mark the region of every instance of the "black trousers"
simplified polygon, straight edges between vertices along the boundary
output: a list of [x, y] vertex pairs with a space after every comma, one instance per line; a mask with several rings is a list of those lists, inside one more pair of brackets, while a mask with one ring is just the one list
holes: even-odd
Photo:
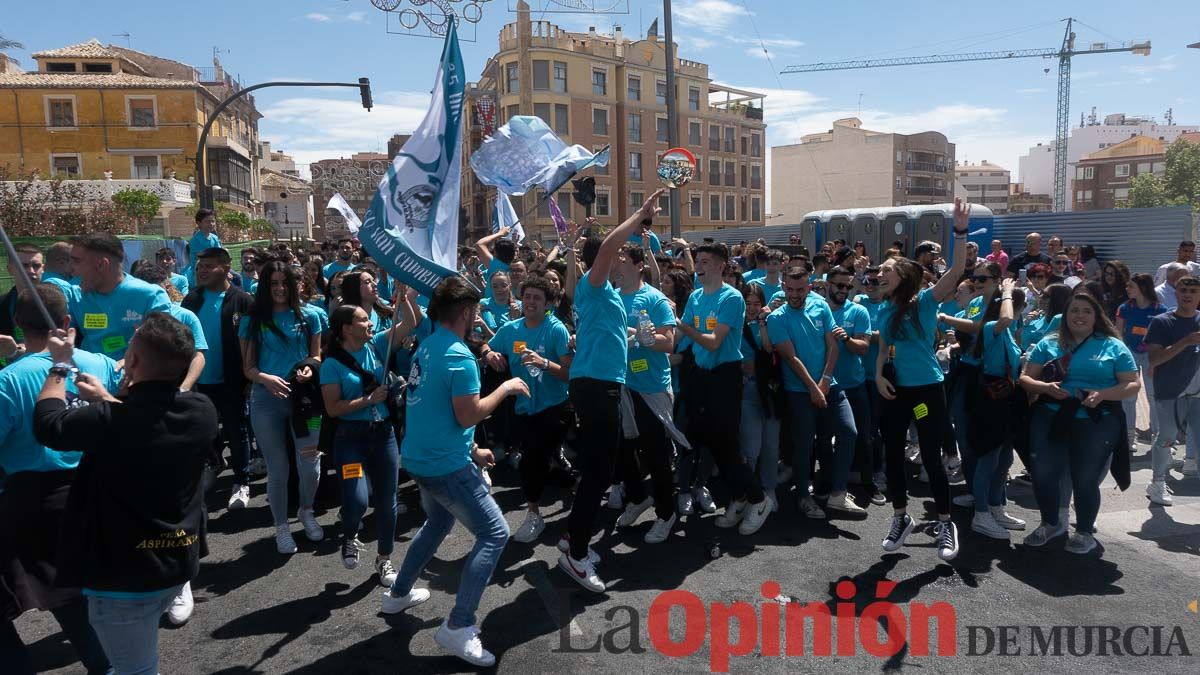
[[685, 385], [689, 415], [687, 437], [694, 448], [705, 444], [709, 448], [732, 500], [747, 500], [752, 503], [760, 503], [765, 497], [760, 484], [740, 451], [741, 402], [743, 386], [741, 362], [724, 363], [711, 370], [695, 367]]
[[627, 503], [640, 503], [648, 497], [643, 477], [649, 472], [653, 486], [656, 516], [662, 520], [668, 520], [674, 512], [674, 490], [675, 476], [673, 464], [674, 447], [663, 425], [638, 393], [630, 390], [638, 433], [636, 438], [621, 438], [620, 472], [624, 486]]
[[241, 485], [248, 485], [250, 481], [249, 470], [250, 452], [245, 413], [246, 409], [246, 398], [244, 390], [240, 386], [223, 384], [196, 384], [196, 391], [208, 397], [213, 403], [217, 410], [221, 427], [221, 439], [214, 444], [216, 458], [220, 458], [222, 451], [219, 444], [223, 441], [230, 449], [230, 462], [234, 475], [234, 482]]
[[570, 540], [570, 556], [576, 560], [586, 560], [588, 546], [601, 505], [603, 494], [612, 482], [621, 440], [620, 384], [591, 378], [579, 378], [570, 380], [569, 389], [570, 400], [579, 420], [579, 430], [575, 444], [578, 456], [577, 465], [581, 475], [572, 508], [567, 520], [567, 530]]
[[896, 399], [883, 401], [881, 431], [885, 448], [888, 497], [896, 510], [907, 507], [907, 497], [904, 453], [909, 425], [915, 420], [922, 462], [930, 478], [930, 487], [939, 515], [948, 515], [950, 511], [950, 495], [949, 484], [942, 462], [945, 418], [948, 414], [943, 385], [939, 383], [924, 386], [912, 387], [895, 386]]
[[573, 421], [573, 411], [569, 402], [564, 402], [531, 415], [516, 415], [517, 427], [523, 430], [521, 458], [519, 468], [522, 490], [527, 503], [537, 504], [541, 500], [550, 472], [550, 462], [555, 457]]

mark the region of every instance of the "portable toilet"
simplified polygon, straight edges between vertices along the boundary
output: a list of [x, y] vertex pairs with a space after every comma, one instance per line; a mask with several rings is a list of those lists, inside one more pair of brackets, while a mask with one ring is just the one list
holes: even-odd
[[884, 207], [877, 209], [876, 214], [880, 221], [878, 241], [879, 245], [879, 257], [872, 256], [872, 260], [877, 263], [881, 262], [883, 254], [892, 246], [892, 242], [898, 240], [904, 243], [904, 250], [905, 254], [911, 254], [915, 246], [912, 235], [912, 229], [915, 218], [913, 207], [897, 206], [899, 207]]
[[823, 235], [824, 223], [822, 219], [822, 215], [825, 211], [815, 211], [807, 214], [802, 218], [800, 236], [801, 244], [813, 253], [820, 248], [818, 243]]
[[853, 209], [848, 213], [851, 220], [850, 236], [844, 237], [852, 248], [856, 243], [861, 241], [865, 246], [868, 256], [876, 262], [880, 257], [880, 220], [877, 209]]

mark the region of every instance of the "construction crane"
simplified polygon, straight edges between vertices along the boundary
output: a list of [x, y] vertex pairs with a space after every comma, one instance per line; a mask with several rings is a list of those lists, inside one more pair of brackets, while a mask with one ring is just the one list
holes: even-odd
[[1074, 18], [1066, 18], [1066, 28], [1061, 46], [1056, 48], [950, 54], [871, 60], [857, 60], [811, 64], [787, 67], [780, 74], [888, 67], [926, 64], [1030, 58], [1058, 58], [1058, 91], [1055, 148], [1055, 164], [1053, 204], [1056, 211], [1066, 210], [1067, 182], [1067, 148], [1068, 140], [1071, 61], [1073, 56], [1123, 52], [1131, 52], [1138, 55], [1149, 56], [1152, 42], [1093, 43], [1086, 49], [1075, 50]]

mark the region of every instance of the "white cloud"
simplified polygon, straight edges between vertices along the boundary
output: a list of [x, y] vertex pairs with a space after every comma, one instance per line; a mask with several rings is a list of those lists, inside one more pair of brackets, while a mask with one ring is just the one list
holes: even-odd
[[305, 15], [307, 19], [318, 22], [328, 22], [332, 20], [331, 17], [325, 14], [313, 12]]
[[726, 0], [685, 0], [673, 5], [673, 17], [684, 24], [694, 26], [711, 33], [722, 33], [729, 29], [735, 19], [745, 13], [745, 7]]
[[1021, 94], [1033, 94], [1045, 92], [1045, 88], [1037, 87], [1027, 88], [1018, 89], [1016, 93]]
[[759, 47], [752, 47], [745, 49], [745, 53], [749, 56], [764, 60], [777, 58], [777, 53], [766, 51]]
[[1170, 55], [1160, 60], [1156, 63], [1152, 63], [1132, 65], [1125, 65], [1121, 67], [1122, 72], [1141, 75], [1145, 75], [1156, 72], [1168, 72], [1176, 70], [1179, 64], [1174, 62], [1176, 55]]
[[366, 23], [366, 13], [363, 11], [355, 11], [350, 13], [345, 16], [345, 20], [351, 22]]
[[367, 15], [365, 11], [355, 11], [345, 14], [336, 15], [325, 13], [313, 12], [305, 14], [303, 18], [319, 23], [340, 22], [363, 23], [368, 23]]

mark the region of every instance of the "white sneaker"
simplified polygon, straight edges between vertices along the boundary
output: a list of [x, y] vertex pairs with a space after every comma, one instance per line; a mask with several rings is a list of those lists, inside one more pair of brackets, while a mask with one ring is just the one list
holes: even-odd
[[423, 603], [430, 598], [430, 592], [425, 589], [412, 588], [406, 596], [393, 596], [390, 590], [383, 594], [381, 612], [388, 615], [397, 613], [409, 608]]
[[1005, 529], [1023, 531], [1026, 527], [1026, 521], [1007, 514], [1002, 506], [992, 506], [990, 509], [991, 514], [996, 523]]
[[288, 525], [280, 525], [276, 527], [276, 533], [275, 538], [278, 552], [281, 554], [293, 554], [297, 551], [297, 547], [291, 533]]
[[490, 667], [496, 663], [495, 656], [482, 647], [482, 643], [479, 637], [480, 631], [476, 626], [469, 626], [458, 629], [452, 629], [448, 627], [448, 623], [444, 622], [435, 634], [435, 642], [451, 654], [473, 665], [480, 667]]
[[362, 544], [356, 537], [347, 537], [343, 536], [341, 547], [341, 557], [343, 564], [346, 569], [355, 569], [359, 563], [360, 552], [363, 548]]
[[597, 593], [605, 592], [605, 584], [596, 574], [593, 563], [589, 560], [580, 561], [574, 559], [567, 553], [561, 553], [558, 562], [558, 567], [585, 589]]
[[904, 543], [907, 537], [912, 531], [915, 525], [915, 521], [906, 513], [901, 516], [897, 516], [893, 515], [890, 522], [889, 531], [882, 543], [884, 550], [891, 552], [899, 549]]
[[938, 557], [944, 561], [951, 561], [958, 555], [959, 549], [958, 536], [956, 524], [949, 520], [939, 520], [935, 527], [934, 535], [937, 542], [938, 550]]
[[694, 510], [694, 502], [691, 493], [687, 492], [680, 492], [677, 496], [677, 513], [681, 516], [689, 516], [693, 514]]
[[1088, 553], [1097, 547], [1097, 543], [1094, 537], [1089, 533], [1085, 533], [1076, 531], [1070, 538], [1065, 546], [1065, 550], [1074, 554], [1081, 555]]
[[957, 506], [968, 508], [973, 507], [975, 503], [975, 499], [972, 493], [967, 493], [956, 496], [952, 499], [952, 503]]
[[1152, 503], [1165, 506], [1171, 506], [1173, 503], [1172, 492], [1170, 488], [1166, 485], [1165, 481], [1152, 481], [1147, 488], [1147, 495]]
[[830, 498], [826, 504], [826, 509], [835, 510], [856, 515], [862, 515], [866, 513], [866, 509], [858, 506], [849, 493], [845, 493], [839, 496]]
[[607, 504], [608, 508], [616, 510], [620, 510], [624, 508], [623, 495], [623, 485], [619, 484], [615, 484], [610, 487], [608, 495]]
[[990, 538], [1007, 541], [1010, 539], [1009, 531], [996, 522], [990, 511], [981, 512], [976, 511], [972, 520], [971, 529]]
[[695, 509], [702, 513], [711, 514], [716, 512], [716, 505], [706, 487], [698, 487], [693, 490], [692, 494]]
[[239, 510], [247, 507], [250, 498], [248, 485], [234, 484], [232, 492], [227, 507], [228, 510]]
[[[566, 554], [570, 554], [570, 543], [569, 536], [564, 534], [560, 539], [557, 545], [558, 550], [562, 553]], [[592, 547], [588, 546], [587, 553], [588, 562], [594, 565], [600, 564], [601, 558], [597, 552]]]
[[644, 536], [644, 542], [651, 544], [661, 543], [665, 541], [669, 538], [671, 531], [677, 520], [677, 516], [673, 513], [668, 520], [656, 519], [649, 530]]
[[176, 626], [182, 625], [188, 621], [194, 610], [194, 601], [190, 586], [190, 582], [186, 582], [182, 587], [180, 592], [173, 600], [171, 606], [167, 609], [166, 613], [170, 622]]
[[536, 512], [528, 511], [525, 519], [513, 535], [513, 539], [520, 543], [530, 543], [536, 540], [545, 529], [544, 519]]
[[378, 576], [380, 584], [385, 587], [390, 588], [398, 575], [389, 558], [383, 558], [377, 557], [374, 565], [375, 571]]
[[714, 523], [717, 527], [726, 528], [731, 528], [737, 525], [745, 516], [748, 505], [744, 499], [732, 502], [726, 506], [722, 514], [716, 518]]
[[1186, 477], [1195, 477], [1200, 476], [1200, 468], [1196, 459], [1185, 459], [1182, 469], [1182, 475]]
[[1066, 521], [1060, 518], [1059, 525], [1051, 526], [1045, 523], [1040, 524], [1035, 530], [1025, 537], [1023, 544], [1027, 546], [1038, 547], [1045, 545], [1050, 541], [1066, 533], [1067, 527]]
[[738, 527], [739, 533], [743, 535], [752, 535], [760, 529], [771, 512], [771, 504], [769, 500], [765, 498], [761, 502], [754, 504], [748, 504], [745, 510], [744, 516]]
[[297, 517], [303, 527], [306, 537], [313, 542], [319, 542], [323, 540], [324, 536], [324, 531], [317, 521], [313, 509], [300, 508], [297, 512]]
[[805, 517], [813, 519], [826, 519], [826, 512], [818, 506], [812, 496], [804, 496], [799, 502], [799, 509]]
[[642, 514], [653, 506], [654, 502], [652, 497], [647, 496], [641, 503], [627, 503], [623, 513], [617, 518], [616, 525], [619, 527], [628, 527], [634, 524]]

